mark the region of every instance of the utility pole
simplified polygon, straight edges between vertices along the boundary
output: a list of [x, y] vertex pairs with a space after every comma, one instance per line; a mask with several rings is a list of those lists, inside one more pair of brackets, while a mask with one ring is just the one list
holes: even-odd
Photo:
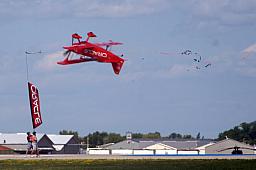
[[89, 146], [89, 134], [87, 137], [87, 144], [86, 142], [87, 147], [87, 151], [90, 151], [88, 150]]

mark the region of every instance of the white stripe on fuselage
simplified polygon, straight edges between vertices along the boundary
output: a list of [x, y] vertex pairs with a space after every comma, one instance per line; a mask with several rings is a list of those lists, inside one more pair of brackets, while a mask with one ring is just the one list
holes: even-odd
[[107, 58], [107, 53], [103, 52], [96, 51], [89, 49], [85, 49], [84, 51], [85, 53], [89, 53], [89, 54], [101, 57]]

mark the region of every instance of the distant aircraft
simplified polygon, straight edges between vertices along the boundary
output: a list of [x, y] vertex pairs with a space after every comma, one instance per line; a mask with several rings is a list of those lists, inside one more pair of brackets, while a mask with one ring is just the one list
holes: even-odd
[[237, 155], [238, 154], [243, 154], [242, 150], [239, 149], [252, 150], [256, 151], [256, 149], [254, 149], [247, 147], [243, 147], [233, 146], [235, 147], [231, 147], [220, 150], [217, 151], [220, 152], [228, 150], [234, 150], [230, 153]]
[[[82, 37], [76, 33], [72, 35], [72, 45], [70, 46], [64, 46], [63, 48], [68, 50], [64, 52], [64, 56], [67, 57], [62, 61], [57, 62], [58, 64], [63, 65], [75, 64], [78, 63], [95, 61], [103, 63], [111, 63], [115, 74], [119, 74], [122, 67], [124, 63], [124, 58], [120, 58], [124, 55], [121, 55], [120, 57], [110, 51], [108, 50], [110, 46], [118, 45], [122, 45], [122, 43], [118, 42], [114, 42], [110, 40], [109, 42], [97, 43], [92, 43], [88, 42], [91, 37], [96, 37], [96, 35], [92, 32], [88, 32], [87, 35], [88, 36], [86, 40], [85, 41], [81, 41]], [[80, 58], [72, 59], [70, 56], [71, 53], [76, 53], [74, 54], [80, 55]], [[74, 40], [78, 40], [75, 43]], [[101, 47], [106, 47], [105, 49]]]
[[[168, 52], [160, 52], [160, 54], [165, 55], [174, 56], [176, 55], [191, 56], [190, 58], [191, 58], [193, 62], [192, 64], [195, 65], [194, 69], [198, 70], [212, 66], [212, 63], [211, 63], [207, 61], [205, 61], [205, 60], [201, 55], [200, 56], [198, 52], [194, 52], [190, 50], [186, 50], [180, 53], [170, 52], [172, 53]], [[191, 69], [187, 69], [188, 72]]]
[[181, 53], [183, 55], [191, 55], [192, 53], [192, 51], [191, 50], [187, 50]]

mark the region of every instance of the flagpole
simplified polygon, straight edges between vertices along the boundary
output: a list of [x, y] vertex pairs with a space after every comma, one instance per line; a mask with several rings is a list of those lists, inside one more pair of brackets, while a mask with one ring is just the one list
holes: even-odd
[[27, 83], [29, 81], [28, 70], [28, 65], [27, 52], [25, 52], [26, 54], [26, 73]]
[[40, 51], [34, 52], [25, 51], [26, 57], [26, 77], [27, 75], [26, 79], [27, 77], [27, 83], [29, 80], [29, 72], [28, 59], [28, 55], [39, 54], [43, 53], [42, 52], [41, 49]]
[[[29, 72], [28, 59], [28, 55], [31, 55], [38, 54], [42, 53], [41, 49], [40, 51], [34, 52], [25, 51], [26, 59], [26, 75], [27, 83], [29, 84]], [[35, 133], [35, 129], [33, 126], [33, 130]], [[29, 87], [29, 85], [27, 86]], [[33, 119], [32, 120], [33, 122]]]

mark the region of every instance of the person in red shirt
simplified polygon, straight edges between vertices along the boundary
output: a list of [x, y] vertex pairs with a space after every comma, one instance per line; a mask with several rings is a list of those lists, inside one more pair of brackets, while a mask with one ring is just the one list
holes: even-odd
[[32, 149], [32, 134], [29, 132], [27, 132], [27, 147], [26, 156]]
[[31, 136], [32, 146], [32, 150], [31, 155], [35, 153], [37, 156], [38, 158], [39, 154], [38, 146], [37, 141], [36, 133], [34, 130], [32, 137]]

